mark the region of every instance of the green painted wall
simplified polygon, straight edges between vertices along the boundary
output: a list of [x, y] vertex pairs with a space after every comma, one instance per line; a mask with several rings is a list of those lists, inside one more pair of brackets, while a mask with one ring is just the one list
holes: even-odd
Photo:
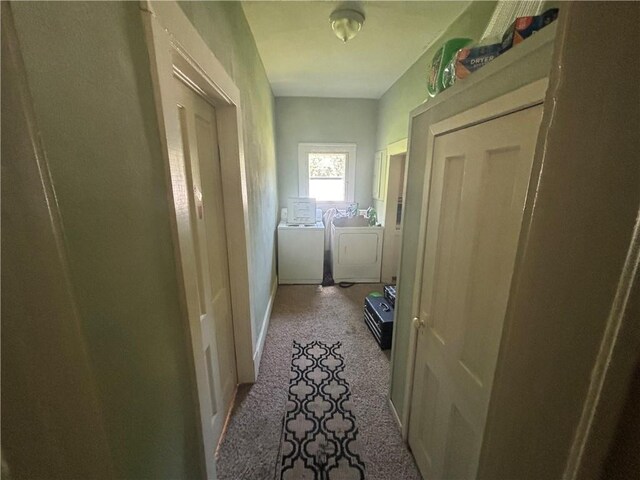
[[[187, 479], [200, 477], [198, 422], [191, 394], [188, 343], [181, 316], [164, 165], [152, 91], [149, 60], [138, 2], [15, 2], [12, 7], [40, 133], [50, 166], [64, 226], [72, 279], [96, 377], [115, 468], [119, 478]], [[181, 5], [192, 22], [241, 90], [249, 198], [253, 279], [252, 290], [256, 320], [254, 338], [260, 330], [275, 277], [274, 244], [277, 207], [277, 188], [274, 143], [273, 96], [240, 4], [225, 1]]]
[[274, 132], [274, 98], [251, 32], [239, 2], [180, 2], [180, 6], [212, 51], [221, 62], [240, 90], [242, 107], [244, 135], [244, 148], [247, 170], [252, 270], [252, 297], [255, 315], [253, 328], [254, 346], [262, 328], [276, 274], [275, 255], [275, 233], [278, 216], [278, 202]]
[[[496, 2], [488, 2], [478, 1], [471, 4], [443, 33], [440, 37], [391, 87], [380, 99], [379, 110], [376, 150], [384, 149], [391, 143], [408, 137], [409, 113], [427, 99], [426, 82], [428, 69], [434, 54], [445, 40], [456, 37], [480, 38], [495, 8]], [[408, 349], [410, 329], [410, 318], [403, 314], [409, 311], [409, 306], [400, 305], [395, 333], [395, 347], [393, 353], [393, 362], [391, 384], [391, 399], [401, 418], [403, 411], [406, 368], [406, 357]], [[413, 238], [412, 233], [418, 229], [418, 225], [405, 222], [403, 238]], [[402, 274], [412, 278], [415, 273], [415, 265], [411, 266], [413, 270], [407, 271], [404, 260]], [[412, 202], [407, 198], [407, 206]]]
[[369, 99], [322, 98], [297, 97], [277, 97], [276, 102], [276, 136], [278, 148], [278, 186], [280, 206], [286, 207], [288, 196], [298, 196], [298, 143], [305, 142], [336, 143], [355, 143], [357, 147], [355, 199], [364, 208], [370, 205], [372, 194], [372, 178], [374, 151], [377, 121], [378, 101]]
[[466, 37], [478, 40], [484, 31], [496, 5], [496, 1], [474, 1], [442, 34], [425, 52], [389, 89], [380, 99], [376, 151], [384, 148], [391, 143], [408, 137], [409, 113], [415, 108], [429, 98], [426, 88], [429, 66], [437, 49], [448, 39], [458, 37]]
[[121, 478], [195, 478], [199, 476], [197, 417], [190, 392], [187, 344], [180, 311], [164, 171], [156, 113], [152, 94], [149, 62], [139, 8], [136, 2], [40, 3], [11, 3], [39, 129], [49, 164], [64, 227], [72, 281], [105, 416], [106, 427], [116, 473]]

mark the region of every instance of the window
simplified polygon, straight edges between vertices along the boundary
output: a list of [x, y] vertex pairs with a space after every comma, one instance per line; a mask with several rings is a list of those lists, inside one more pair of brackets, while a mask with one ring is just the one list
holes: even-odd
[[346, 201], [346, 175], [347, 153], [330, 153], [310, 152], [308, 156], [309, 196], [316, 198], [317, 201]]
[[356, 150], [356, 144], [318, 144], [300, 143], [299, 148], [299, 195], [313, 197], [320, 203], [343, 203], [352, 202], [354, 198], [354, 186]]

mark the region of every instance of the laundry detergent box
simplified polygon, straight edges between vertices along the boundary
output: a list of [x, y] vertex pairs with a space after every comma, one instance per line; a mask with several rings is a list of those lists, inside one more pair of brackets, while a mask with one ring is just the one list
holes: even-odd
[[521, 42], [558, 18], [558, 8], [552, 8], [539, 15], [535, 16], [518, 17], [508, 29], [504, 33], [502, 41], [502, 51], [505, 51]]
[[446, 41], [436, 52], [430, 65], [427, 83], [427, 91], [430, 96], [435, 97], [441, 91], [448, 87], [444, 84], [443, 77], [445, 68], [449, 63], [457, 50], [471, 43], [473, 39], [465, 38], [454, 38]]
[[487, 45], [478, 45], [461, 48], [457, 51], [452, 60], [446, 68], [443, 77], [443, 83], [447, 86], [452, 86], [457, 80], [461, 80], [490, 62], [502, 53], [502, 43], [495, 43]]

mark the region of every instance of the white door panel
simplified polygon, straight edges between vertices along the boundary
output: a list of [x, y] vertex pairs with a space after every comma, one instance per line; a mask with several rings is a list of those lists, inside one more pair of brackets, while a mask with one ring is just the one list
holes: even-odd
[[205, 230], [207, 241], [207, 256], [209, 265], [211, 309], [214, 314], [215, 332], [221, 378], [222, 399], [226, 408], [233, 394], [237, 377], [235, 361], [235, 354], [231, 305], [225, 219], [223, 213], [223, 202], [220, 163], [217, 142], [217, 131], [215, 114], [211, 106], [197, 96], [195, 128], [202, 182], [202, 193], [207, 202], [204, 210]]
[[379, 235], [376, 233], [340, 233], [340, 242], [339, 265], [366, 265], [378, 263], [378, 249]]
[[426, 325], [419, 330], [409, 431], [409, 442], [424, 478], [475, 478], [509, 291], [542, 107], [537, 106], [435, 138], [420, 303], [420, 318]]
[[215, 110], [212, 106], [176, 78], [185, 163], [186, 190], [189, 202], [190, 229], [196, 263], [191, 271], [195, 272], [194, 284], [186, 286], [197, 290], [200, 309], [199, 327], [202, 341], [202, 359], [205, 371], [197, 378], [206, 450], [207, 455], [212, 455], [219, 439], [236, 382], [236, 365], [230, 302], [228, 263], [220, 168], [217, 141]]

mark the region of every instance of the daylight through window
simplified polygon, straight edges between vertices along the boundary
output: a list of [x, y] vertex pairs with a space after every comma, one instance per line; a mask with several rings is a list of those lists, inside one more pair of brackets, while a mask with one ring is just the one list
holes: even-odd
[[346, 198], [346, 173], [347, 153], [325, 153], [313, 152], [308, 154], [309, 182], [309, 196], [314, 198], [318, 201], [344, 201]]
[[298, 177], [299, 181], [298, 192], [300, 197], [312, 197], [325, 207], [332, 206], [340, 207], [354, 201], [355, 191], [355, 177], [357, 153], [355, 144], [347, 143], [298, 143]]

